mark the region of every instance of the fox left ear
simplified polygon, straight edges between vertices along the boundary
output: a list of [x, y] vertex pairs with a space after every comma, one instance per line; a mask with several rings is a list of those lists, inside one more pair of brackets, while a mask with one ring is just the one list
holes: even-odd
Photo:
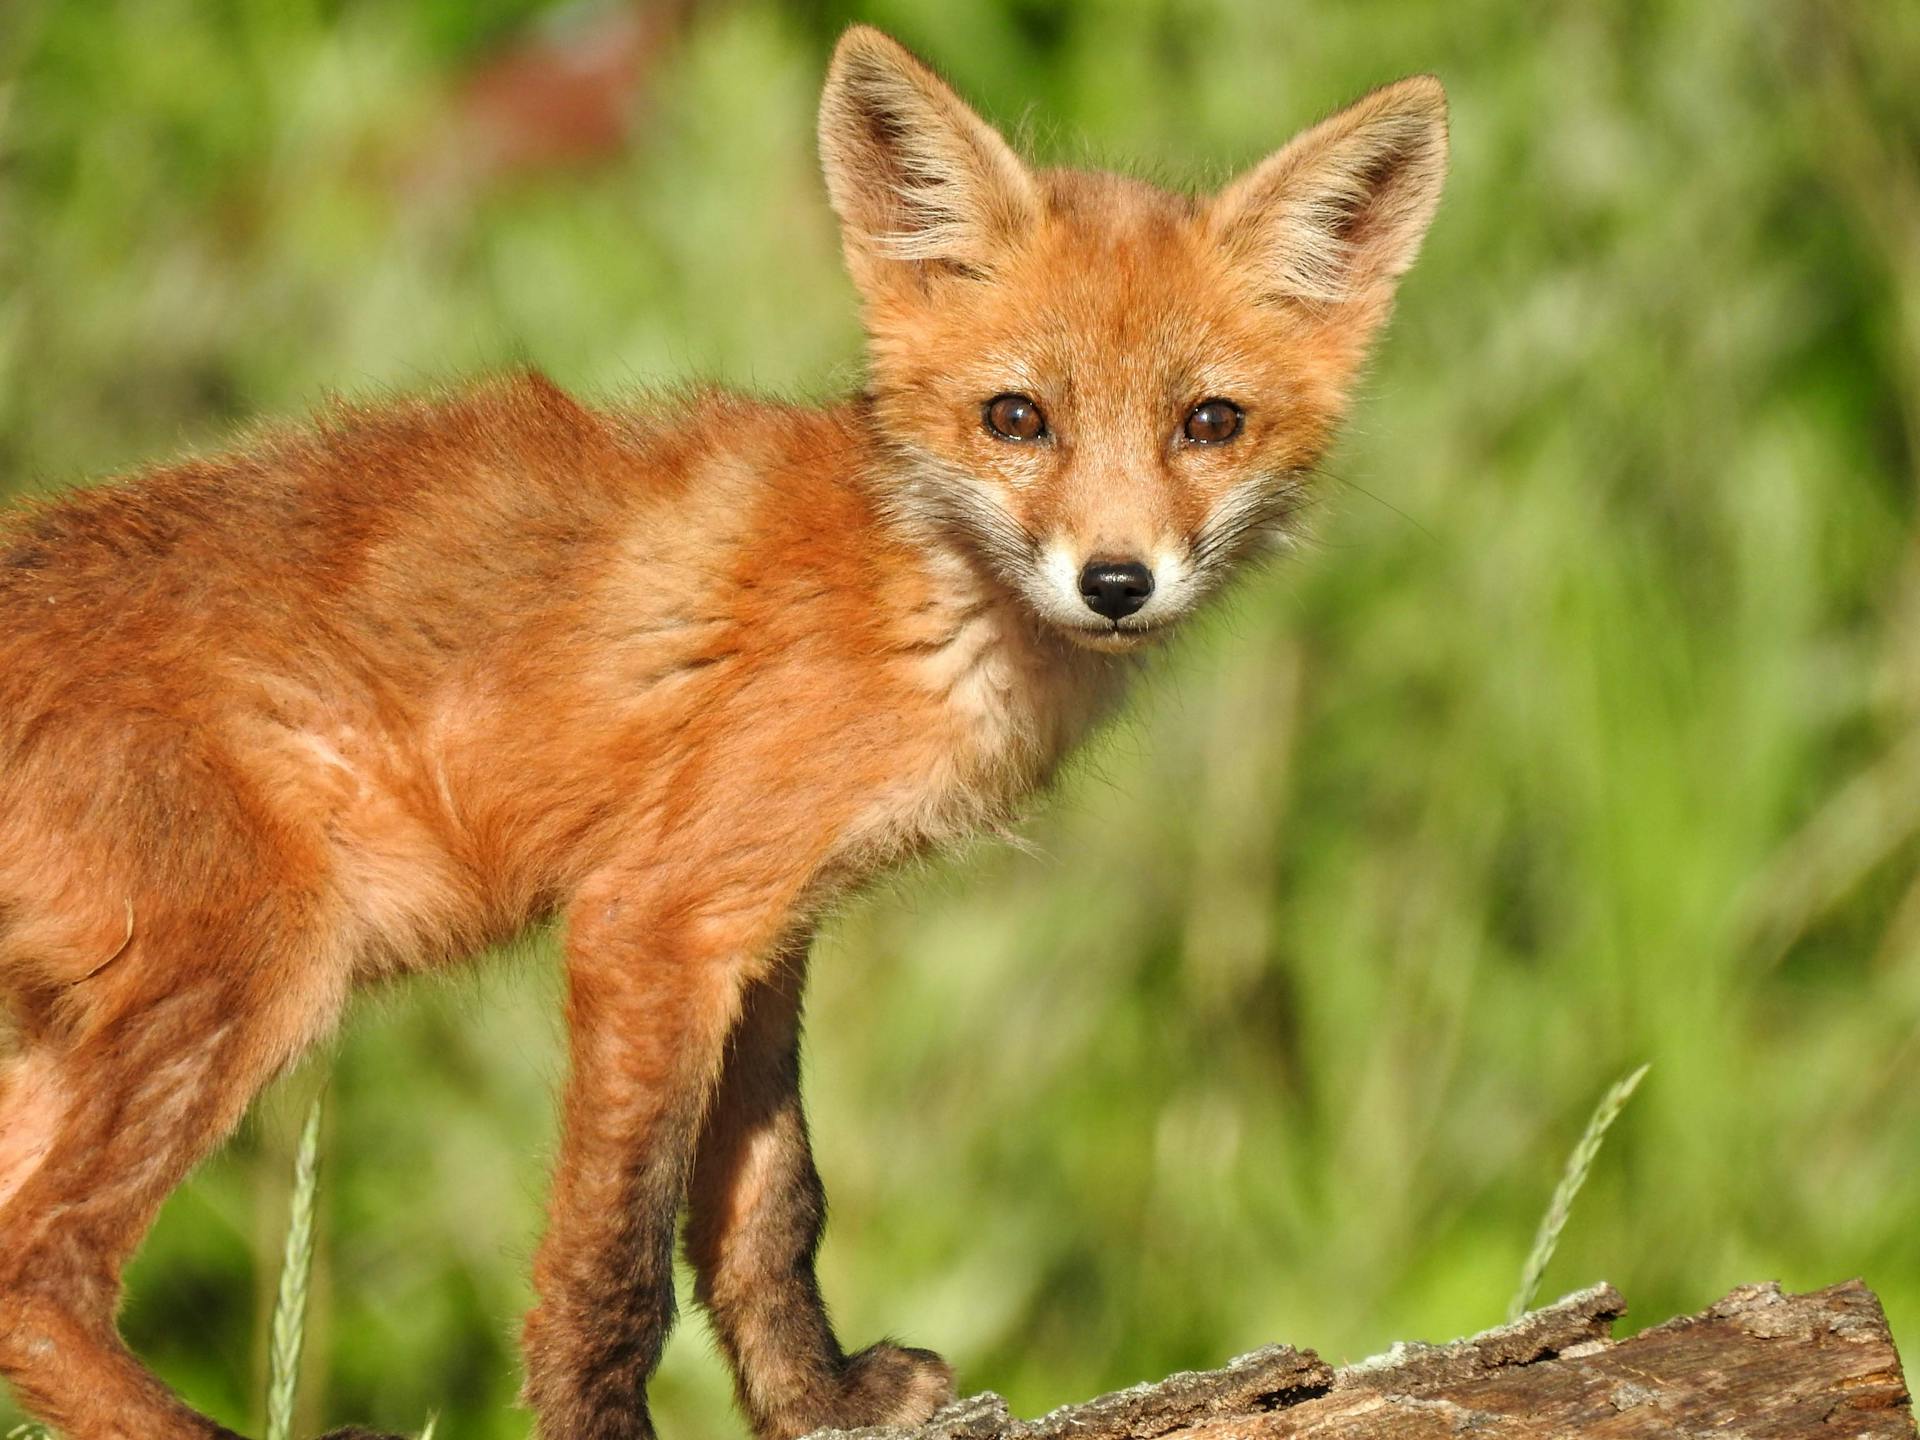
[[857, 24], [846, 31], [835, 49], [819, 110], [819, 141], [829, 196], [842, 225], [845, 253], [856, 284], [869, 296], [902, 280], [917, 285], [938, 274], [989, 274], [996, 259], [1034, 223], [1041, 205], [1032, 175], [1003, 139], [926, 66], [898, 43], [874, 28]]
[[1216, 199], [1208, 216], [1213, 235], [1260, 274], [1273, 298], [1332, 304], [1358, 300], [1380, 303], [1389, 298], [1393, 282], [1411, 266], [1437, 207], [1447, 167], [1447, 104], [1440, 81], [1423, 74], [1385, 86], [1308, 130], [1227, 187]]

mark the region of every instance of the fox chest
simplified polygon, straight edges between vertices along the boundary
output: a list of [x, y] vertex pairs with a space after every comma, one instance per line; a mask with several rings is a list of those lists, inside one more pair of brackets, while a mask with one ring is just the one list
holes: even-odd
[[987, 613], [955, 626], [947, 637], [898, 667], [896, 750], [842, 835], [835, 858], [857, 870], [958, 845], [982, 833], [1000, 831], [1017, 819], [1111, 704], [1116, 692], [1103, 667], [1079, 664], [1077, 655], [1047, 655], [1010, 634], [1001, 617]]

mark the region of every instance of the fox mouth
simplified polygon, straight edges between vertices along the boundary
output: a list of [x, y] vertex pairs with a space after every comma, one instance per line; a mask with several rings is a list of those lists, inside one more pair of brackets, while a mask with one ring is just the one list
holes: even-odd
[[1118, 620], [1095, 624], [1053, 622], [1053, 628], [1078, 647], [1105, 653], [1123, 653], [1138, 649], [1160, 638], [1166, 627], [1163, 623]]

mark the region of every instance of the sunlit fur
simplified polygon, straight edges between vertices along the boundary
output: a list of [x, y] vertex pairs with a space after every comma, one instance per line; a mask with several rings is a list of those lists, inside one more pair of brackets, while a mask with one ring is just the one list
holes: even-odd
[[[188, 1409], [122, 1347], [112, 1326], [121, 1271], [168, 1191], [233, 1127], [258, 1087], [332, 1030], [356, 985], [455, 962], [552, 914], [564, 914], [572, 1068], [527, 1349], [527, 1397], [548, 1440], [647, 1436], [646, 1384], [671, 1321], [673, 1223], [688, 1206], [687, 1254], [759, 1436], [924, 1419], [953, 1388], [938, 1356], [885, 1343], [848, 1356], [828, 1325], [811, 1269], [824, 1209], [798, 1098], [798, 1019], [810, 929], [826, 906], [883, 867], [1012, 819], [1118, 696], [1122, 650], [1179, 622], [1265, 540], [1289, 533], [1354, 373], [1431, 215], [1444, 157], [1443, 102], [1432, 80], [1403, 81], [1317, 128], [1212, 201], [1105, 175], [1031, 170], [920, 63], [871, 29], [840, 42], [821, 111], [824, 164], [872, 339], [869, 391], [820, 411], [697, 391], [596, 410], [527, 375], [436, 398], [333, 408], [308, 426], [258, 433], [227, 454], [154, 467], [0, 521], [0, 994], [11, 1039], [0, 1063], [0, 1368], [25, 1404], [74, 1440], [204, 1440], [229, 1434]], [[1151, 600], [1116, 626], [1086, 608], [1076, 578], [1088, 559], [1137, 558], [1157, 575]], [[1036, 398], [1051, 429], [1027, 444], [990, 434], [981, 406], [1009, 390]], [[1183, 440], [1185, 414], [1209, 397], [1242, 407], [1244, 432], [1213, 446]]]

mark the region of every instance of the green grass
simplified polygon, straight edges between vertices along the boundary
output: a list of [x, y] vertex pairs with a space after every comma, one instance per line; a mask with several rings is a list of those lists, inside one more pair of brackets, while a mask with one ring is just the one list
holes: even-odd
[[[1552, 1260], [1553, 1285], [1612, 1279], [1649, 1323], [1761, 1278], [1805, 1288], [1864, 1273], [1911, 1351], [1920, 1337], [1920, 554], [1914, 514], [1920, 451], [1920, 7], [1819, 0], [1583, 5], [1084, 0], [1065, 7], [888, 0], [860, 12], [918, 45], [1048, 159], [1126, 161], [1178, 183], [1216, 180], [1328, 107], [1400, 72], [1437, 70], [1454, 96], [1455, 168], [1443, 210], [1327, 484], [1317, 543], [1247, 586], [1176, 653], [1028, 831], [1034, 855], [991, 846], [875, 895], [825, 938], [810, 1013], [809, 1091], [834, 1211], [823, 1281], [851, 1342], [889, 1332], [948, 1350], [968, 1386], [1002, 1389], [1021, 1412], [1282, 1339], [1343, 1359], [1492, 1324], [1504, 1313], [1547, 1193], [1595, 1093], [1642, 1060], [1658, 1075], [1613, 1130]], [[624, 160], [460, 200], [400, 185], [449, 69], [537, 6], [358, 0], [26, 0], [0, 9], [0, 485], [54, 486], [310, 407], [328, 390], [406, 387], [528, 358], [587, 391], [694, 373], [803, 394], [853, 383], [859, 336], [811, 155], [811, 106], [838, 8], [742, 0], [698, 12]], [[405, 1430], [430, 1413], [462, 1440], [522, 1434], [513, 1339], [535, 1238], [560, 1054], [546, 946], [471, 979], [363, 1004], [348, 1024], [332, 1084], [297, 1432], [353, 1419]], [[128, 1334], [199, 1406], [258, 1434], [289, 1174], [308, 1095], [284, 1092], [170, 1204], [131, 1277]], [[684, 1440], [736, 1434], [725, 1378], [693, 1321], [655, 1387], [662, 1431]]]
[[1508, 1308], [1508, 1321], [1518, 1319], [1533, 1306], [1545, 1273], [1552, 1260], [1571, 1214], [1573, 1202], [1586, 1184], [1610, 1128], [1617, 1121], [1650, 1067], [1643, 1064], [1610, 1087], [1600, 1100], [1566, 1164], [1565, 1170], [1538, 1228], [1522, 1272], [1520, 1283]]
[[314, 1224], [319, 1188], [319, 1157], [323, 1097], [317, 1095], [310, 1105], [300, 1133], [294, 1164], [290, 1210], [275, 1301], [269, 1328], [269, 1343], [265, 1440], [292, 1440], [295, 1403], [300, 1374], [314, 1257]]
[[[300, 1131], [293, 1167], [286, 1235], [282, 1252], [279, 1279], [268, 1332], [269, 1351], [265, 1401], [266, 1421], [264, 1440], [293, 1440], [296, 1400], [301, 1382], [304, 1338], [313, 1274], [315, 1217], [320, 1193], [320, 1147], [324, 1095], [315, 1095]], [[418, 1440], [434, 1440], [438, 1416], [430, 1417]]]

